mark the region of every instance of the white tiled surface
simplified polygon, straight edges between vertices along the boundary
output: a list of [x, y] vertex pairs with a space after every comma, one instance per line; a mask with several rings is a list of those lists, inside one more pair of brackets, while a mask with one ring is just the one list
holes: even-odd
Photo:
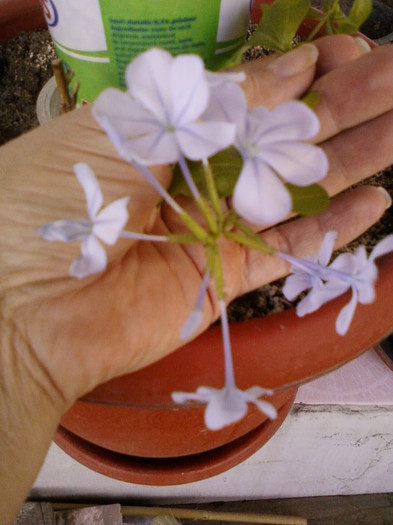
[[329, 495], [393, 492], [393, 373], [377, 356], [374, 351], [370, 351], [359, 358], [327, 376], [318, 379], [300, 388], [292, 411], [280, 429], [266, 445], [246, 461], [225, 473], [203, 481], [178, 486], [158, 487], [131, 484], [117, 481], [94, 472], [74, 461], [53, 444], [32, 491], [32, 497], [55, 498], [103, 497], [133, 500], [148, 503], [173, 503]]

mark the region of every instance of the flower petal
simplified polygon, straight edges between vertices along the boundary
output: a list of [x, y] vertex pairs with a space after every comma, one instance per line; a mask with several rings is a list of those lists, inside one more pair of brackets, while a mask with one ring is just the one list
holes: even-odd
[[358, 299], [356, 290], [353, 287], [353, 291], [351, 299], [342, 309], [339, 314], [336, 320], [336, 330], [339, 335], [345, 335], [347, 332], [352, 321], [355, 311], [357, 303], [357, 299]]
[[171, 396], [174, 402], [180, 404], [185, 404], [189, 402], [189, 401], [193, 401], [203, 403], [207, 403], [217, 390], [209, 387], [200, 386], [202, 387], [198, 387], [197, 391], [191, 393], [178, 391], [172, 392]]
[[389, 235], [383, 239], [375, 246], [370, 255], [369, 260], [373, 260], [390, 252], [393, 251], [393, 235]]
[[333, 282], [329, 282], [321, 286], [314, 286], [310, 292], [300, 301], [296, 308], [298, 317], [302, 317], [319, 309], [324, 304], [346, 292], [350, 286], [348, 283], [338, 280]]
[[200, 117], [206, 108], [209, 97], [209, 88], [205, 76], [203, 60], [198, 55], [181, 55], [174, 58], [169, 74], [171, 103], [171, 113], [170, 118], [171, 122], [177, 126], [194, 121]]
[[45, 224], [36, 231], [47, 241], [57, 241], [68, 242], [83, 241], [87, 236], [91, 234], [92, 225], [90, 221], [76, 220], [59, 220], [52, 223]]
[[178, 142], [174, 133], [158, 129], [155, 133], [147, 134], [141, 136], [135, 137], [130, 140], [124, 141], [119, 145], [118, 150], [121, 156], [126, 160], [130, 162], [137, 162], [145, 166], [161, 164], [170, 164], [175, 162], [179, 159], [180, 149]]
[[96, 177], [90, 166], [84, 163], [78, 163], [74, 165], [74, 171], [76, 176], [84, 191], [87, 202], [87, 208], [90, 219], [93, 221], [95, 217], [102, 205], [103, 201], [103, 197]]
[[274, 405], [271, 403], [264, 400], [254, 399], [251, 401], [250, 399], [250, 402], [254, 403], [260, 411], [268, 416], [272, 420], [276, 419], [278, 414], [276, 409]]
[[232, 144], [235, 138], [236, 129], [233, 123], [222, 122], [198, 122], [179, 128], [175, 133], [179, 145], [184, 156], [192, 160], [203, 160], [213, 155], [219, 151], [226, 148]]
[[371, 304], [375, 299], [376, 294], [375, 293], [375, 289], [374, 284], [375, 280], [369, 281], [371, 280], [366, 280], [360, 283], [358, 282], [356, 288], [357, 286], [358, 294], [358, 299], [359, 303], [364, 304]]
[[364, 246], [359, 246], [357, 250], [357, 254], [347, 253], [343, 253], [337, 256], [329, 266], [329, 268], [340, 272], [345, 275], [354, 276], [359, 270], [367, 265], [367, 255]]
[[267, 165], [254, 159], [254, 160], [245, 160], [242, 171], [234, 190], [233, 199], [233, 205], [238, 214], [247, 220], [257, 225], [263, 225], [275, 223], [285, 218], [290, 212], [292, 207], [292, 203], [290, 195], [284, 185], [280, 180]]
[[[319, 130], [320, 125], [316, 114], [303, 103], [298, 101], [289, 101], [278, 105], [260, 122], [259, 131], [259, 136], [264, 145], [277, 142], [288, 141], [303, 141], [312, 138]], [[256, 115], [255, 111], [251, 110], [250, 115]]]
[[[163, 125], [159, 120], [140, 104], [133, 100], [127, 95], [115, 89], [107, 89], [98, 97], [93, 106], [93, 114], [108, 135], [121, 157], [130, 162], [136, 161], [153, 164], [161, 162], [159, 147], [163, 138], [167, 139]], [[166, 162], [167, 157], [177, 160], [178, 148], [173, 138], [173, 133], [167, 133], [172, 144], [171, 153], [168, 152], [168, 140], [163, 148], [167, 155], [162, 162]], [[174, 146], [176, 154], [172, 153]], [[174, 160], [167, 161], [174, 162]]]
[[80, 257], [73, 262], [70, 268], [70, 276], [81, 279], [90, 275], [106, 270], [107, 258], [105, 250], [94, 236], [95, 235], [91, 235], [83, 241], [81, 248], [82, 253]]
[[338, 235], [336, 231], [328, 231], [325, 236], [321, 245], [318, 255], [318, 263], [324, 266], [327, 266], [331, 258], [335, 243]]
[[97, 216], [93, 226], [93, 233], [100, 239], [107, 244], [112, 245], [116, 242], [128, 220], [129, 215], [127, 210], [127, 206], [129, 201], [129, 197], [125, 197], [114, 201], [105, 207]]
[[242, 419], [247, 412], [247, 403], [239, 390], [234, 387], [225, 386], [222, 390], [218, 390], [215, 395], [212, 396], [208, 403], [205, 413], [205, 425], [211, 430], [218, 430], [239, 420]]
[[171, 99], [170, 84], [168, 80], [168, 76], [174, 59], [169, 52], [162, 49], [152, 48], [138, 56], [133, 60], [127, 68], [125, 73], [130, 95], [138, 101], [142, 103], [152, 114], [163, 122], [168, 122], [168, 118], [171, 107]]
[[286, 280], [282, 291], [286, 299], [292, 302], [299, 294], [313, 286], [313, 281], [310, 275], [303, 271], [294, 273], [288, 276]]
[[270, 165], [282, 178], [291, 183], [300, 186], [306, 186], [319, 181], [326, 176], [328, 169], [328, 163], [327, 158], [322, 149], [316, 146], [309, 144], [297, 142], [278, 142], [263, 148], [259, 154], [258, 157]]
[[255, 399], [261, 396], [267, 395], [271, 395], [275, 392], [271, 389], [263, 388], [261, 386], [255, 385], [245, 390], [247, 391], [243, 391], [244, 394], [249, 397]]
[[140, 103], [132, 99], [125, 93], [113, 88], [108, 88], [102, 92], [93, 104], [93, 115], [105, 129], [109, 122], [113, 132], [124, 139], [157, 132], [157, 130], [162, 129], [162, 123], [149, 111]]
[[236, 84], [229, 83], [223, 85], [218, 89], [212, 88], [209, 103], [202, 117], [206, 121], [224, 121], [231, 122], [236, 125], [239, 134], [243, 136], [247, 112], [247, 102], [243, 90]]

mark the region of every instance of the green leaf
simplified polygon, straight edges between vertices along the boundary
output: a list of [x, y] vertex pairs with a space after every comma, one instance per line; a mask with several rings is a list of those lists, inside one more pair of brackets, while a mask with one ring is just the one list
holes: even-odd
[[365, 22], [370, 15], [372, 11], [372, 0], [355, 0], [353, 4], [349, 13], [348, 17], [353, 24], [358, 28]]
[[261, 4], [262, 13], [263, 13], [261, 21], [257, 29], [248, 42], [248, 46], [261, 46], [267, 49], [285, 52], [290, 51], [292, 47], [292, 42], [301, 23], [309, 11], [310, 4], [310, 0], [275, 0], [272, 5], [266, 4]]
[[[236, 149], [232, 147], [219, 152], [210, 158], [209, 162], [219, 197], [223, 198], [231, 196], [241, 171], [243, 164], [242, 158]], [[187, 161], [190, 170], [194, 181], [201, 193], [206, 197], [209, 197], [205, 185], [205, 179], [204, 170], [202, 162]], [[187, 196], [191, 196], [190, 192], [178, 165], [174, 166], [174, 176], [169, 191], [172, 196], [182, 194]]]
[[348, 16], [343, 12], [337, 0], [332, 3], [329, 1], [325, 2], [323, 7], [324, 15], [326, 18], [326, 33], [329, 34], [343, 34], [341, 33], [352, 34], [358, 32], [360, 27], [368, 17], [370, 15], [372, 8], [372, 0], [355, 0], [352, 6]]
[[301, 99], [302, 102], [308, 106], [312, 110], [316, 107], [319, 102], [321, 98], [321, 94], [319, 91], [315, 91], [311, 90], [306, 93]]
[[315, 19], [320, 20], [322, 16], [320, 12], [314, 8], [309, 8], [308, 13], [307, 11], [306, 18], [309, 19]]
[[335, 17], [332, 21], [331, 25], [333, 34], [355, 34], [358, 30], [358, 26], [354, 24], [350, 21], [348, 17], [342, 16], [339, 17]]
[[217, 189], [220, 198], [228, 197], [233, 195], [234, 188], [236, 184], [243, 166], [243, 161], [241, 156], [235, 148], [229, 148], [218, 153], [210, 159], [210, 163]]
[[315, 215], [325, 210], [329, 206], [330, 200], [326, 190], [316, 183], [309, 186], [302, 187], [287, 183], [286, 186], [292, 197], [292, 211], [302, 215]]

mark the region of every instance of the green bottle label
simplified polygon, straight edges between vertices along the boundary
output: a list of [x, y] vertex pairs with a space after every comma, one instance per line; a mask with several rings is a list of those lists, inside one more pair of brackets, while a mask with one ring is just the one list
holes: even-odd
[[63, 60], [67, 68], [73, 71], [74, 75], [70, 88], [79, 82], [78, 104], [93, 101], [104, 88], [110, 86], [125, 88], [124, 72], [128, 64], [133, 58], [147, 49], [157, 47], [166, 49], [174, 55], [182, 53], [194, 53], [201, 56], [209, 69], [218, 69], [234, 63], [232, 57], [235, 52], [244, 43], [249, 17], [249, 0], [117, 0], [41, 0], [48, 25], [58, 54]]

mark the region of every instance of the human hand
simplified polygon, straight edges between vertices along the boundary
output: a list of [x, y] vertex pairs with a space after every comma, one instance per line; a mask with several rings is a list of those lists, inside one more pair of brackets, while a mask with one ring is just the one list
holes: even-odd
[[[179, 331], [192, 307], [201, 282], [203, 249], [169, 244], [136, 243], [123, 239], [108, 250], [108, 271], [81, 281], [68, 277], [69, 264], [79, 255], [80, 247], [61, 243], [45, 243], [36, 231], [42, 224], [62, 218], [82, 218], [86, 217], [85, 198], [71, 170], [75, 162], [89, 163], [99, 179], [106, 203], [130, 195], [130, 225], [134, 231], [162, 234], [178, 230], [178, 218], [164, 206], [158, 209], [158, 195], [132, 168], [120, 159], [104, 133], [90, 115], [90, 108], [83, 108], [56, 120], [0, 148], [0, 324], [1, 328], [0, 387], [0, 488], [6, 507], [0, 507], [0, 521], [6, 523], [23, 499], [34, 479], [62, 413], [79, 397], [100, 383], [118, 375], [136, 370], [162, 357], [180, 346]], [[273, 106], [288, 99], [300, 97], [309, 89], [319, 89], [322, 98], [315, 110], [321, 121], [320, 133], [315, 139], [327, 152], [331, 169], [323, 183], [332, 195], [392, 163], [393, 111], [391, 88], [393, 82], [391, 45], [364, 55], [353, 38], [339, 36], [318, 40], [319, 61], [315, 50], [305, 55], [297, 50], [280, 60], [276, 55], [245, 66], [248, 76], [245, 87], [250, 104]], [[316, 251], [327, 230], [338, 231], [337, 247], [349, 242], [379, 219], [387, 204], [386, 194], [375, 188], [363, 186], [351, 192], [335, 197], [329, 209], [318, 217], [300, 218], [262, 231], [261, 235], [270, 245], [302, 257]], [[225, 241], [221, 244], [228, 300], [285, 274], [288, 270], [284, 262]], [[212, 293], [205, 305], [202, 331], [217, 317], [217, 307]], [[171, 171], [163, 166], [155, 168], [155, 175], [164, 186], [169, 186]]]
[[[81, 161], [89, 163], [97, 175], [107, 202], [130, 195], [129, 213], [132, 230], [160, 234], [179, 230], [178, 218], [167, 208], [157, 209], [158, 196], [131, 167], [118, 158], [106, 136], [91, 117], [89, 108], [84, 108], [51, 123], [7, 145], [1, 152], [2, 177], [1, 181], [2, 247], [1, 289], [4, 295], [4, 319], [14, 327], [23, 341], [22, 360], [26, 356], [41, 363], [66, 406], [101, 382], [147, 365], [181, 346], [180, 330], [194, 302], [203, 269], [203, 251], [196, 246], [154, 245], [123, 240], [110, 250], [108, 271], [78, 282], [67, 275], [69, 265], [79, 252], [79, 246], [45, 243], [34, 231], [44, 223], [61, 218], [85, 217], [84, 197], [72, 172], [74, 162]], [[303, 71], [288, 76], [288, 63], [277, 70], [277, 57], [270, 57], [246, 66], [248, 76], [246, 91], [251, 104], [275, 105], [284, 100], [300, 96], [309, 88], [319, 90], [322, 98], [315, 110], [322, 123], [317, 140], [328, 154], [331, 170], [323, 183], [332, 195], [393, 162], [389, 138], [393, 135], [392, 106], [387, 85], [392, 84], [392, 75], [386, 65], [393, 56], [390, 48], [379, 49], [363, 56], [353, 39], [348, 37], [334, 37], [318, 41], [320, 56], [316, 67], [313, 56], [291, 56], [292, 63], [303, 61]], [[378, 219], [386, 206], [385, 195], [374, 188], [362, 187], [351, 193], [334, 199], [328, 211], [318, 217], [304, 218], [265, 230], [261, 235], [271, 245], [299, 256], [315, 252], [326, 230], [338, 230], [338, 246], [347, 243]], [[284, 275], [287, 270], [285, 263], [226, 241], [221, 244], [228, 300]], [[219, 315], [212, 293], [206, 305], [203, 330]], [[156, 176], [164, 186], [168, 186], [171, 174], [167, 167], [156, 168]], [[351, 90], [351, 97], [346, 96], [348, 84]], [[379, 138], [370, 142], [370, 134]], [[372, 82], [369, 75], [371, 66], [373, 71]]]

